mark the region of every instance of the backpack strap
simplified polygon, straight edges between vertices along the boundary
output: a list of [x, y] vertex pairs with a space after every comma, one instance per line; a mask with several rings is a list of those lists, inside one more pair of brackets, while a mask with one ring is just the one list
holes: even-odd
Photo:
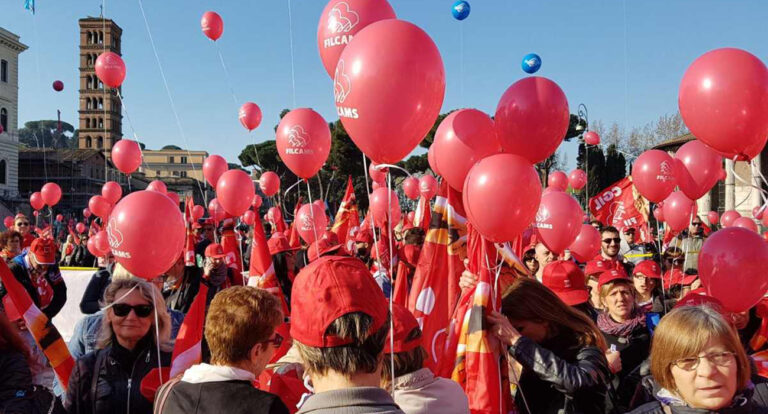
[[181, 375], [171, 379], [167, 382], [161, 386], [157, 393], [155, 400], [153, 412], [155, 414], [162, 414], [165, 407], [166, 402], [171, 392], [173, 387], [181, 381]]

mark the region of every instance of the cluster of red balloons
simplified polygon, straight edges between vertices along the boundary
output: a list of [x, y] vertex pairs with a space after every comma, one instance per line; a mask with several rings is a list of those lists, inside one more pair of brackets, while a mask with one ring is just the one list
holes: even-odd
[[55, 183], [50, 182], [43, 185], [40, 192], [33, 192], [30, 196], [30, 204], [35, 211], [41, 210], [47, 205], [52, 208], [54, 206], [61, 200], [62, 195], [62, 191], [59, 185]]

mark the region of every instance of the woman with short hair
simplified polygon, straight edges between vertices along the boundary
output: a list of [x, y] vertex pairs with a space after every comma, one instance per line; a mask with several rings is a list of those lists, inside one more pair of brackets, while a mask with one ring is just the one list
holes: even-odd
[[488, 317], [492, 332], [508, 347], [509, 355], [523, 366], [515, 403], [521, 413], [543, 414], [554, 413], [574, 414], [579, 413], [604, 413], [608, 384], [611, 374], [604, 354], [606, 345], [602, 335], [590, 318], [580, 311], [567, 305], [545, 286], [532, 279], [519, 278], [504, 292], [502, 302], [502, 313], [493, 312]]
[[9, 230], [3, 233], [0, 233], [0, 258], [4, 260], [7, 263], [22, 252], [23, 237], [20, 233], [14, 230]]
[[655, 331], [651, 352], [651, 373], [656, 384], [654, 388], [656, 401], [643, 405], [630, 413], [635, 414], [678, 413], [695, 414], [725, 413], [732, 414], [763, 413], [768, 412], [768, 386], [764, 384], [753, 385], [750, 381], [750, 363], [735, 330], [718, 312], [707, 306], [684, 306], [673, 310], [662, 319]]
[[[105, 309], [97, 350], [87, 354], [79, 359], [70, 377], [66, 401], [66, 406], [70, 414], [112, 414], [126, 412], [138, 414], [152, 414], [152, 402], [143, 396], [141, 389], [142, 382], [147, 375], [157, 375], [159, 366], [166, 367], [170, 365], [172, 346], [170, 342], [171, 321], [161, 293], [154, 285], [134, 277], [127, 279], [114, 279], [105, 291], [104, 298]], [[149, 379], [156, 383], [160, 379]]]

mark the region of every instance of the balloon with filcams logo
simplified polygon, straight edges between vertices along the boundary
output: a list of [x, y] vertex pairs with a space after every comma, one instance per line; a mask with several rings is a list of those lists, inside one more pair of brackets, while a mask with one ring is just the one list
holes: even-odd
[[117, 88], [121, 86], [126, 76], [126, 68], [125, 64], [120, 56], [113, 52], [105, 52], [100, 54], [96, 60], [94, 67], [96, 75], [103, 83], [112, 88]]
[[529, 53], [523, 57], [521, 64], [523, 71], [529, 74], [533, 74], [537, 72], [540, 68], [542, 63], [540, 56], [534, 53]]
[[331, 134], [328, 124], [320, 114], [309, 108], [300, 108], [289, 111], [281, 120], [276, 130], [276, 147], [280, 158], [287, 167], [298, 177], [307, 179], [315, 175], [322, 167], [329, 155], [331, 146]]

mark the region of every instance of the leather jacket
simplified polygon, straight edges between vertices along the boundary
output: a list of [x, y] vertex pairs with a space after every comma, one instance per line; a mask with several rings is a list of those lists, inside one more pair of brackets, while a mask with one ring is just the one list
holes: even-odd
[[558, 413], [570, 414], [585, 413], [605, 413], [607, 387], [611, 374], [603, 351], [593, 346], [582, 347], [572, 341], [573, 336], [563, 333], [541, 345], [526, 337], [520, 338], [515, 345], [509, 348], [509, 354], [523, 366], [520, 382], [520, 387], [524, 394], [524, 402], [520, 392], [516, 397], [516, 405], [521, 413], [533, 413], [537, 414]]

